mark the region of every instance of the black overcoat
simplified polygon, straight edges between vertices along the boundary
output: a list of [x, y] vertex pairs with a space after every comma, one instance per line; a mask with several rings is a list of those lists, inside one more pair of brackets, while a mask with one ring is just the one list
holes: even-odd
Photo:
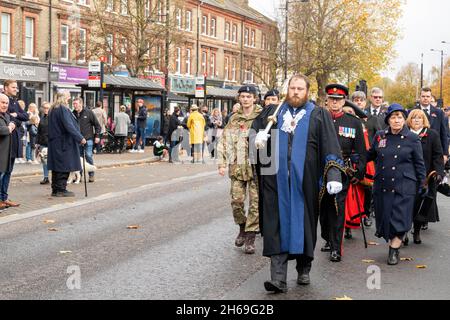
[[12, 143], [11, 134], [8, 127], [10, 119], [8, 114], [0, 114], [0, 173], [9, 172], [11, 167], [11, 151]]
[[[331, 116], [327, 110], [316, 106], [311, 114], [308, 133], [304, 172], [303, 191], [305, 196], [304, 225], [304, 255], [313, 258], [317, 237], [317, 227], [319, 216], [319, 195], [322, 187], [327, 181], [322, 181], [327, 158], [332, 159], [340, 158], [341, 151]], [[272, 161], [267, 162], [271, 157], [271, 141], [276, 138], [276, 130], [272, 130], [272, 134], [265, 149], [260, 150], [260, 154], [267, 154], [267, 158], [263, 160], [258, 156], [257, 168], [259, 187], [259, 205], [260, 227], [263, 238], [263, 255], [268, 257], [285, 253], [281, 252], [280, 225], [278, 198], [277, 173], [273, 172]], [[268, 117], [275, 112], [276, 106], [269, 106], [263, 110], [253, 123], [252, 128], [257, 132], [265, 128], [268, 122]], [[341, 182], [341, 172], [333, 167], [328, 171], [327, 180]], [[255, 161], [255, 154], [250, 154], [252, 161]], [[250, 143], [254, 144], [253, 137]]]
[[367, 161], [375, 160], [376, 164], [376, 169], [373, 190], [377, 230], [375, 235], [388, 241], [400, 234], [407, 232], [411, 229], [412, 225], [415, 200], [419, 187], [424, 184], [426, 173], [423, 157], [422, 147], [418, 136], [412, 132], [405, 126], [399, 134], [392, 134], [390, 128], [377, 132], [373, 141], [371, 148], [368, 152]]
[[48, 169], [57, 172], [67, 172], [80, 171], [81, 167], [79, 145], [83, 138], [82, 136], [75, 117], [68, 107], [64, 106], [57, 106], [52, 108], [48, 116], [49, 117], [48, 136]]
[[[17, 99], [13, 97], [9, 97], [8, 114], [11, 116], [10, 121], [14, 122], [16, 126], [15, 130], [13, 131], [11, 136], [12, 142], [12, 149], [11, 158], [14, 159], [23, 157], [23, 144], [21, 140], [22, 136], [22, 130], [21, 132], [22, 122], [29, 121], [29, 117], [28, 113], [23, 110], [19, 105]], [[18, 115], [15, 117], [10, 115], [14, 113]]]

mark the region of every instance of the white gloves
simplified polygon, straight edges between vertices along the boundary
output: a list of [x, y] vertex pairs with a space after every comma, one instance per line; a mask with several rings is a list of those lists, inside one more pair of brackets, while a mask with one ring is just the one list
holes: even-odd
[[255, 139], [255, 145], [257, 149], [261, 149], [265, 148], [267, 142], [270, 136], [270, 134], [269, 134], [264, 131], [260, 131], [257, 135]]
[[342, 191], [343, 187], [342, 183], [338, 182], [337, 182], [332, 181], [327, 183], [327, 190], [330, 195], [335, 195]]

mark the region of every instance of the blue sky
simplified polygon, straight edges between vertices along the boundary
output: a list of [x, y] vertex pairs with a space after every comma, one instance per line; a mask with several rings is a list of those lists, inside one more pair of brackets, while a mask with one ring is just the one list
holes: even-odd
[[[394, 78], [397, 72], [401, 67], [409, 62], [415, 62], [420, 64], [421, 53], [424, 53], [424, 59], [425, 73], [426, 75], [433, 66], [440, 66], [440, 54], [436, 52], [431, 52], [430, 49], [445, 49], [448, 58], [450, 55], [450, 45], [441, 44], [441, 41], [445, 41], [450, 42], [450, 0], [405, 0], [404, 14], [399, 23], [403, 38], [397, 42], [396, 47], [398, 55], [397, 59], [391, 63], [390, 68], [382, 73], [384, 75]], [[273, 18], [280, 12], [279, 8], [283, 6], [284, 0], [249, 0], [250, 5], [261, 12]]]

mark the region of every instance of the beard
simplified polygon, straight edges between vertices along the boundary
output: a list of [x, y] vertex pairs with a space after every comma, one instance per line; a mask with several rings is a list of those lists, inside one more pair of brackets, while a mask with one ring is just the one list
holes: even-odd
[[308, 100], [308, 99], [307, 95], [306, 95], [302, 97], [296, 96], [287, 96], [286, 101], [290, 106], [294, 108], [298, 108], [304, 106]]

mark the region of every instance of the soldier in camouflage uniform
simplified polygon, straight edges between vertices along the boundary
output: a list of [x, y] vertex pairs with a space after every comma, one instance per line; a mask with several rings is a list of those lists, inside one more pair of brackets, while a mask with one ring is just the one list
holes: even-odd
[[[235, 242], [236, 247], [241, 247], [245, 245], [244, 250], [247, 254], [255, 254], [255, 239], [256, 235], [259, 231], [258, 186], [256, 173], [249, 160], [249, 133], [254, 119], [259, 115], [262, 110], [260, 106], [255, 104], [256, 100], [256, 89], [252, 86], [242, 86], [238, 92], [238, 96], [241, 107], [230, 119], [217, 146], [218, 150], [219, 174], [224, 176], [227, 165], [229, 169], [229, 176], [231, 180], [231, 203], [235, 223], [239, 225], [240, 230]], [[246, 218], [244, 205], [247, 193], [247, 188], [249, 193], [249, 205], [248, 214]]]

